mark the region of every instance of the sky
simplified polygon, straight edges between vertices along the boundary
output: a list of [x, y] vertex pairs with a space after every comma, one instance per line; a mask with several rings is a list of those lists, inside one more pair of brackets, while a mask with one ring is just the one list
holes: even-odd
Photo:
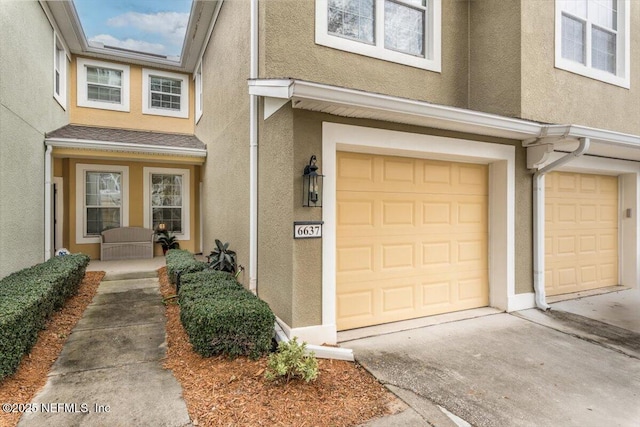
[[192, 1], [188, 0], [74, 0], [74, 4], [78, 13], [85, 35], [89, 41], [101, 42], [106, 45], [145, 52], [169, 56], [180, 56]]

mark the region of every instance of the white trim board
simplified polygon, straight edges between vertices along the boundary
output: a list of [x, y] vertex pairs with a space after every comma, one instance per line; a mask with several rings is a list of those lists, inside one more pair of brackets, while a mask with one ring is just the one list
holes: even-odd
[[501, 310], [511, 311], [510, 304], [514, 301], [515, 291], [514, 233], [515, 229], [515, 146], [409, 133], [324, 122], [322, 130], [323, 147], [322, 162], [324, 178], [323, 222], [324, 220], [322, 283], [322, 325], [335, 330], [336, 308], [336, 201], [336, 151], [347, 151], [421, 158], [450, 161], [489, 164], [489, 194], [489, 265], [490, 305]]

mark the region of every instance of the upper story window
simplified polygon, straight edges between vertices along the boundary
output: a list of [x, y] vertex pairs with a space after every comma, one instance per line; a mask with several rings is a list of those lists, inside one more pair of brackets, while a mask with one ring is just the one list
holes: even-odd
[[82, 58], [77, 58], [77, 80], [78, 106], [129, 112], [129, 66], [120, 64], [110, 63]]
[[316, 43], [330, 47], [407, 65], [439, 72], [441, 68], [441, 0], [316, 0]]
[[196, 123], [198, 122], [203, 113], [203, 105], [202, 72], [202, 59], [197, 67], [194, 75], [195, 85], [195, 119]]
[[592, 78], [628, 88], [630, 82], [629, 73], [630, 35], [629, 2], [625, 0], [556, 0], [556, 48], [555, 59], [556, 67]]
[[155, 70], [143, 69], [142, 94], [142, 110], [144, 114], [148, 114], [186, 118], [188, 117], [188, 95], [189, 89], [187, 77], [186, 75]]
[[67, 90], [67, 56], [66, 51], [61, 41], [54, 31], [54, 47], [53, 51], [54, 61], [54, 68], [53, 72], [54, 76], [54, 97], [61, 106], [66, 110]]

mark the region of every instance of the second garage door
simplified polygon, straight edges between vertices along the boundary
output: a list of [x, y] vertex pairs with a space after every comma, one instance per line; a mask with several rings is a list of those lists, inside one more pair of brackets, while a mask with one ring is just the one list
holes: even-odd
[[545, 177], [546, 206], [545, 213], [545, 270], [545, 288], [548, 295], [556, 295], [609, 286], [618, 284], [618, 179], [614, 176], [561, 172], [552, 172]]
[[342, 330], [479, 307], [488, 305], [488, 229], [487, 225], [488, 195], [488, 166], [366, 154], [340, 152], [337, 156], [337, 266], [337, 327]]

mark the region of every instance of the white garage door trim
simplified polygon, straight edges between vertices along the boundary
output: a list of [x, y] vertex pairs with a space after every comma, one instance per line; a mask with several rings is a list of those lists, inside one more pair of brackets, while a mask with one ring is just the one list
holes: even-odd
[[[619, 176], [619, 197], [619, 211], [623, 214], [619, 217], [618, 260], [619, 258], [618, 275], [621, 286], [637, 287], [640, 282], [640, 238], [639, 234], [640, 226], [640, 163], [636, 162], [587, 156], [583, 156], [572, 161], [558, 170], [568, 172], [587, 173]], [[563, 153], [552, 153], [547, 162], [552, 162], [567, 154]], [[625, 218], [626, 209], [631, 209], [631, 218]]]
[[533, 306], [533, 293], [515, 295], [514, 270], [515, 150], [514, 146], [369, 128], [325, 122], [323, 128], [322, 172], [324, 176], [323, 217], [324, 224], [323, 239], [322, 331], [328, 342], [335, 342], [336, 320], [336, 176], [336, 151], [347, 151], [451, 161], [489, 164], [489, 265], [490, 305], [508, 311]]

